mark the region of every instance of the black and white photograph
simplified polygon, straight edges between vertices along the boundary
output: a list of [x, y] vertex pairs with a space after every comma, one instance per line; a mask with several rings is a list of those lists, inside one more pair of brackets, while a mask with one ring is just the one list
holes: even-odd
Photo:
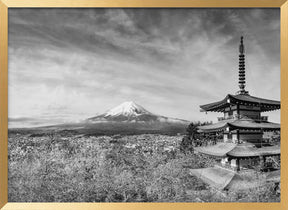
[[92, 8], [9, 8], [8, 15], [8, 202], [189, 202], [193, 203], [224, 202], [280, 202], [280, 8]]

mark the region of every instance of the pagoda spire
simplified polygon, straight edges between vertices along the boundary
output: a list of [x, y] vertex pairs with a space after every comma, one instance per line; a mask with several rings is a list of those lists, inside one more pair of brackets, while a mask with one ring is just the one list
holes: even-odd
[[241, 36], [241, 39], [239, 47], [239, 54], [240, 52], [239, 57], [239, 85], [240, 91], [239, 89], [238, 94], [248, 94], [248, 91], [245, 90], [245, 82], [246, 84], [245, 77], [245, 58], [244, 51], [245, 53], [243, 41], [243, 36]]

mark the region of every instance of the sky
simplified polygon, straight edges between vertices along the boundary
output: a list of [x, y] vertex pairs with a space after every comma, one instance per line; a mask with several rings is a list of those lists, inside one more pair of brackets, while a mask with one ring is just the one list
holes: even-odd
[[[37, 124], [41, 121], [50, 124], [82, 120], [102, 113], [126, 101], [133, 101], [155, 114], [193, 121], [216, 121], [217, 116], [222, 116], [222, 113], [200, 113], [200, 105], [222, 100], [228, 93], [235, 94], [238, 90], [238, 62], [240, 36], [244, 36], [246, 67], [246, 89], [251, 95], [280, 101], [280, 9], [274, 9], [19, 9], [13, 8], [9, 10], [8, 75], [8, 103], [9, 127], [23, 125], [29, 121], [30, 125]], [[263, 113], [269, 117], [270, 121], [280, 122], [280, 111]]]

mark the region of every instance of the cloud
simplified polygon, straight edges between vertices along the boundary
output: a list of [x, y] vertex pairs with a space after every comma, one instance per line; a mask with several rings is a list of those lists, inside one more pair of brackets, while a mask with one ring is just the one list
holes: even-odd
[[[238, 89], [237, 83], [238, 71], [238, 53], [239, 37], [244, 34], [246, 54], [247, 88], [252, 95], [280, 100], [280, 22], [278, 9], [16, 9], [12, 8], [9, 12], [9, 116], [36, 117], [47, 115], [55, 119], [64, 114], [72, 119], [100, 113], [127, 100], [135, 101], [154, 113], [191, 120], [206, 119], [216, 119], [213, 114], [207, 116], [199, 112], [199, 105], [222, 99], [228, 93], [235, 93]], [[273, 119], [280, 120], [280, 114], [275, 113]]]

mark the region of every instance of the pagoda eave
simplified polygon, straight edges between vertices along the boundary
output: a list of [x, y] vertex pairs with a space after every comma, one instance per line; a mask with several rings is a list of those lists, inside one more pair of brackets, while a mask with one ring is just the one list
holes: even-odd
[[215, 157], [220, 157], [218, 158], [227, 157], [246, 158], [250, 158], [262, 156], [276, 156], [280, 155], [280, 146], [276, 145], [277, 146], [266, 146], [259, 148], [256, 147], [251, 144], [247, 143], [240, 144], [228, 143], [218, 143], [218, 144], [210, 146], [202, 147], [196, 147], [195, 150], [196, 151], [203, 154]]
[[218, 143], [218, 144], [210, 146], [200, 147], [195, 147], [194, 150], [199, 153], [204, 154], [215, 157], [226, 157], [228, 152], [232, 150], [235, 146], [236, 148], [236, 144], [232, 143]]
[[229, 129], [234, 130], [238, 129], [239, 130], [251, 130], [260, 131], [258, 130], [265, 131], [275, 131], [280, 130], [280, 124], [276, 123], [266, 122], [255, 122], [248, 120], [247, 121], [243, 120], [235, 120], [234, 122], [228, 123], [229, 127]]
[[222, 121], [210, 125], [198, 126], [199, 133], [200, 132], [206, 133], [222, 131], [226, 131], [228, 127], [230, 132], [232, 130], [247, 131], [276, 131], [280, 130], [280, 124], [268, 122], [256, 122], [250, 119], [249, 120], [233, 119], [232, 120]]
[[247, 94], [242, 94], [234, 95], [228, 94], [223, 100], [208, 104], [202, 105], [200, 107], [203, 112], [209, 112], [207, 111], [216, 112], [224, 112], [226, 108], [228, 108], [234, 105], [241, 105], [248, 106], [259, 107], [260, 111], [263, 112], [278, 110], [281, 108], [280, 101], [271, 100], [257, 97], [251, 96]]
[[192, 176], [196, 176], [197, 177], [214, 188], [222, 190], [228, 187], [231, 182], [235, 176], [237, 176], [238, 175], [234, 172], [230, 170], [225, 169], [220, 167], [210, 167], [212, 168], [208, 168], [190, 169], [189, 171]]
[[258, 148], [252, 146], [248, 144], [239, 144], [226, 154], [228, 155], [227, 156], [233, 157], [242, 158], [265, 156], [271, 156], [280, 155], [280, 146], [276, 145], [277, 146], [270, 146]]

